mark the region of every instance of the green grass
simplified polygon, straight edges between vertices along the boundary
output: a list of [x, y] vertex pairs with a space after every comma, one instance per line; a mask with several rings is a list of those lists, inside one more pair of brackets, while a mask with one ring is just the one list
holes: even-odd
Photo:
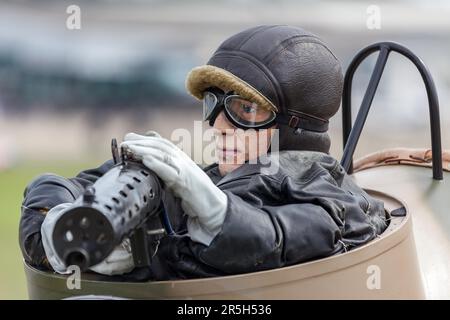
[[20, 217], [20, 207], [23, 197], [23, 192], [27, 184], [36, 176], [42, 173], [49, 172], [61, 175], [67, 177], [75, 176], [79, 171], [89, 168], [95, 167], [102, 163], [101, 161], [92, 161], [84, 163], [60, 163], [56, 164], [48, 163], [26, 164], [21, 164], [11, 169], [4, 171], [0, 171], [0, 250], [2, 257], [0, 264], [0, 299], [27, 299], [26, 283], [22, 263], [22, 258], [18, 243], [18, 225]]

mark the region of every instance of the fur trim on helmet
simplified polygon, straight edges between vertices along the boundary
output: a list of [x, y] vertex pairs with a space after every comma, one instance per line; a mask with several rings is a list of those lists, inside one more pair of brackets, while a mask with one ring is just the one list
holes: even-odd
[[188, 74], [186, 80], [186, 88], [189, 93], [200, 100], [202, 99], [204, 90], [210, 87], [216, 87], [233, 91], [245, 99], [256, 103], [260, 106], [269, 110], [278, 111], [277, 107], [268, 99], [257, 90], [250, 85], [233, 74], [221, 68], [210, 65], [203, 65], [192, 69]]

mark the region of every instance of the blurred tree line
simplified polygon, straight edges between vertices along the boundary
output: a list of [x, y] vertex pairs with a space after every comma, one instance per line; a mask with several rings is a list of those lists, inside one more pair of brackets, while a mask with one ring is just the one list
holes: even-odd
[[96, 112], [119, 109], [124, 107], [136, 109], [152, 106], [167, 107], [187, 102], [182, 91], [167, 83], [164, 74], [171, 71], [166, 70], [165, 65], [157, 61], [148, 61], [143, 63], [132, 72], [108, 77], [92, 75], [88, 76], [61, 68], [36, 68], [25, 65], [17, 61], [13, 55], [2, 54], [0, 58], [0, 99], [4, 108], [14, 112], [20, 112], [40, 108], [53, 109], [60, 111], [76, 108], [81, 110], [85, 109]]

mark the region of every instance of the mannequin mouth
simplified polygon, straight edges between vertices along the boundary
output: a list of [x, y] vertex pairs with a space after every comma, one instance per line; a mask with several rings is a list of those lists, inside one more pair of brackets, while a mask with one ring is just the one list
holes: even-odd
[[228, 160], [236, 159], [240, 157], [240, 155], [244, 153], [245, 147], [235, 136], [227, 136], [225, 137], [217, 137], [215, 145], [215, 149], [217, 157], [221, 160]]
[[216, 150], [218, 157], [223, 159], [226, 158], [236, 157], [240, 151], [236, 148], [222, 148], [218, 147], [220, 148], [216, 148]]

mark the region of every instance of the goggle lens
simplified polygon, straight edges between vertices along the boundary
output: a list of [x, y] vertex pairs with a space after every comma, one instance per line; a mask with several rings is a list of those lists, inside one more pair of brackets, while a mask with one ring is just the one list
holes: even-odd
[[213, 111], [218, 103], [218, 99], [216, 95], [210, 92], [206, 92], [204, 93], [203, 102], [203, 119], [204, 121], [209, 120], [210, 117]]
[[276, 115], [273, 111], [261, 107], [257, 104], [251, 101], [245, 100], [238, 96], [228, 96], [225, 100], [224, 104], [226, 110], [231, 118], [236, 122], [242, 125], [247, 127], [252, 128], [263, 126], [269, 123], [275, 119]]

